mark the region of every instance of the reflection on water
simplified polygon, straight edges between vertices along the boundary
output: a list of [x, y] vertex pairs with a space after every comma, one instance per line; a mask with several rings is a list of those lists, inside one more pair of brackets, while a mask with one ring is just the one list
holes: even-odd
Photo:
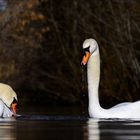
[[91, 140], [100, 140], [100, 131], [99, 127], [98, 120], [90, 119], [87, 121], [87, 129], [88, 135], [87, 136], [88, 138], [86, 139]]
[[12, 119], [2, 119], [1, 117], [0, 122], [0, 140], [15, 140], [16, 139], [15, 130], [15, 120], [11, 118]]
[[23, 116], [19, 117], [16, 119], [0, 119], [0, 140], [67, 140], [118, 140], [140, 140], [140, 120], [105, 120], [89, 119], [85, 117], [71, 116], [53, 116], [33, 115], [29, 115], [27, 116]]
[[114, 119], [106, 120], [99, 120], [89, 119], [88, 122], [88, 128], [87, 126], [88, 132], [88, 140], [109, 140], [107, 139], [114, 140], [140, 140], [140, 120], [112, 120]]

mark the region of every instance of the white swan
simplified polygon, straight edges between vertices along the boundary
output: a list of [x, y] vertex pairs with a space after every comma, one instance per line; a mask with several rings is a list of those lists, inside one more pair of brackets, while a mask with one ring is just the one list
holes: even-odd
[[83, 44], [84, 55], [81, 63], [82, 65], [86, 65], [87, 63], [87, 69], [88, 85], [88, 89], [89, 105], [88, 110], [89, 108], [89, 113], [90, 117], [99, 118], [123, 118], [140, 119], [140, 101], [135, 102], [131, 103], [128, 102], [119, 104], [109, 109], [103, 109], [100, 105], [99, 101], [98, 92], [100, 76], [100, 63], [99, 48], [97, 42], [93, 39], [86, 39]]
[[15, 92], [10, 86], [6, 84], [0, 83], [0, 117], [8, 117], [15, 116], [16, 114], [17, 96]]

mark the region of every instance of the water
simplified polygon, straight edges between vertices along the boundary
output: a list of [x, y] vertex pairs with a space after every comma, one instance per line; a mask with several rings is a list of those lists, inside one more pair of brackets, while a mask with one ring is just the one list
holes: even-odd
[[96, 120], [90, 119], [89, 118], [87, 127], [88, 133], [88, 140], [140, 140], [140, 121], [138, 120], [106, 120]]
[[17, 117], [17, 119], [11, 118], [13, 119], [0, 119], [0, 140], [140, 140], [140, 121], [138, 120], [116, 120], [118, 119], [112, 120], [104, 120], [90, 119], [86, 117], [80, 116], [58, 116], [36, 115], [25, 115], [23, 116]]

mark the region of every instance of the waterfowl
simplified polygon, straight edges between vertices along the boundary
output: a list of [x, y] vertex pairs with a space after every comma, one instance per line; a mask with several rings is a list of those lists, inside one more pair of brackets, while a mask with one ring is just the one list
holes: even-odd
[[0, 83], [0, 117], [10, 117], [14, 115], [16, 115], [17, 98], [17, 96], [15, 92], [11, 87], [12, 86], [10, 86], [6, 84]]
[[81, 65], [85, 66], [87, 63], [87, 71], [88, 89], [88, 96], [89, 104], [88, 108], [89, 112], [89, 116], [93, 118], [128, 118], [135, 119], [140, 118], [140, 101], [132, 102], [127, 102], [116, 105], [115, 106], [108, 109], [105, 109], [100, 106], [99, 99], [99, 95], [98, 90], [99, 92], [100, 71], [100, 61], [99, 48], [97, 42], [93, 39], [86, 39], [83, 43], [83, 51], [84, 51], [82, 60]]

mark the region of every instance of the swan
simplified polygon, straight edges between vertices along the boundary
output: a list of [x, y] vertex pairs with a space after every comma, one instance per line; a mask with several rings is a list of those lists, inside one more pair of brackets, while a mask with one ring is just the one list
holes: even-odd
[[0, 117], [7, 117], [16, 116], [16, 112], [17, 100], [17, 96], [15, 92], [11, 87], [12, 86], [10, 86], [6, 84], [0, 83]]
[[88, 93], [89, 107], [88, 105], [89, 116], [93, 118], [106, 118], [104, 119], [112, 118], [129, 119], [127, 118], [134, 119], [140, 119], [140, 101], [133, 102], [129, 102], [121, 103], [112, 107], [108, 109], [105, 109], [100, 106], [99, 99], [99, 93], [98, 95], [100, 76], [100, 61], [99, 48], [97, 43], [94, 39], [90, 38], [91, 39], [86, 39], [83, 43], [83, 56], [82, 60], [81, 65], [85, 66], [87, 63], [87, 70], [88, 88]]

